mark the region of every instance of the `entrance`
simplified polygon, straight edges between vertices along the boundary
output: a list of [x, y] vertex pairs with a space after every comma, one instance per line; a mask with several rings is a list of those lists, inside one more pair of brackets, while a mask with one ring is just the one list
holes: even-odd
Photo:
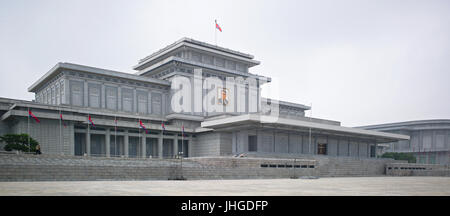
[[249, 135], [251, 136], [248, 136], [248, 151], [251, 152], [256, 152], [257, 150], [257, 136], [253, 135]]
[[327, 155], [327, 144], [321, 143], [319, 143], [318, 146], [318, 154], [321, 155]]

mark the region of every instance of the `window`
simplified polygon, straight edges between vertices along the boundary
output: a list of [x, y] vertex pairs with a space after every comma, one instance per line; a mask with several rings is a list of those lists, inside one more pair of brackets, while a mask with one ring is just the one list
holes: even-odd
[[370, 148], [370, 157], [376, 157], [376, 146], [375, 145], [371, 145]]
[[108, 86], [105, 88], [106, 92], [106, 108], [109, 109], [113, 110], [117, 110], [117, 97], [118, 91], [116, 87], [110, 87]]
[[257, 136], [252, 135], [254, 136], [249, 136], [248, 139], [248, 151], [251, 152], [256, 152], [257, 150]]
[[319, 143], [318, 146], [318, 154], [321, 155], [327, 155], [327, 144]]
[[130, 89], [122, 89], [122, 110], [125, 111], [129, 112], [133, 112], [133, 91]]
[[152, 105], [152, 109], [151, 109], [153, 114], [155, 114], [160, 115], [162, 112], [162, 95], [159, 93], [152, 93], [151, 95]]
[[71, 104], [77, 106], [83, 106], [84, 103], [83, 98], [83, 84], [82, 82], [74, 81], [70, 81], [70, 86], [71, 92], [70, 90], [71, 95], [70, 96]]
[[147, 113], [148, 101], [147, 103], [148, 93], [146, 92], [138, 92], [137, 98], [138, 106], [137, 104], [138, 112], [141, 113], [145, 114]]
[[92, 107], [96, 108], [100, 108], [100, 104], [101, 92], [100, 85], [94, 84], [89, 84], [89, 90], [88, 88], [89, 96], [89, 106]]

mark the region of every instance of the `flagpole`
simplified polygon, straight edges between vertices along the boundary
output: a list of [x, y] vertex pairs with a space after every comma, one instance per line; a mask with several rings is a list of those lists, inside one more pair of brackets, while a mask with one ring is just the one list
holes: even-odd
[[30, 110], [28, 106], [28, 112], [27, 125], [28, 141], [29, 148], [28, 151], [29, 153], [31, 149], [30, 140], [30, 125], [29, 127], [30, 121]]
[[217, 22], [215, 19], [215, 27], [214, 25], [215, 33], [215, 44], [217, 47], [217, 29], [216, 24], [217, 26]]
[[[136, 147], [138, 147], [141, 143], [141, 133], [140, 135], [141, 131], [140, 130], [142, 126], [141, 127], [141, 122], [140, 118], [138, 118], [139, 122], [139, 142]], [[136, 156], [138, 156], [138, 153], [137, 155], [138, 152], [136, 152]]]
[[[309, 153], [312, 154], [311, 149], [311, 127], [309, 127]], [[310, 120], [311, 123], [312, 113], [312, 102], [311, 104], [310, 111], [311, 111], [309, 120]]]
[[[166, 129], [162, 128], [161, 137], [162, 142], [162, 146], [160, 147], [164, 146], [164, 130]], [[161, 151], [162, 153], [162, 149], [160, 150], [158, 146], [158, 151]], [[163, 125], [163, 120], [160, 121], [162, 122], [161, 125]], [[163, 155], [160, 155], [161, 158], [163, 158]]]
[[62, 118], [61, 108], [59, 108], [59, 112], [60, 116], [59, 120], [60, 132], [60, 144], [58, 145], [62, 146], [62, 129], [61, 125], [62, 121], [61, 116]]
[[115, 116], [115, 156], [117, 156], [117, 122], [116, 113]]
[[[87, 130], [87, 131], [88, 136], [87, 136], [90, 140], [90, 123], [89, 119], [90, 115], [88, 112]], [[87, 147], [89, 146], [87, 146], [88, 140], [86, 140], [86, 147], [85, 152], [87, 156], [88, 151]], [[90, 146], [89, 147], [90, 149]]]
[[183, 150], [184, 142], [184, 123], [182, 120], [182, 141], [181, 150], [180, 161], [180, 165], [181, 179], [184, 179], [183, 175], [183, 171], [182, 164], [184, 154]]
[[185, 156], [184, 155], [183, 146], [184, 148], [184, 123], [182, 120], [182, 140], [181, 153], [182, 151], [181, 157]]

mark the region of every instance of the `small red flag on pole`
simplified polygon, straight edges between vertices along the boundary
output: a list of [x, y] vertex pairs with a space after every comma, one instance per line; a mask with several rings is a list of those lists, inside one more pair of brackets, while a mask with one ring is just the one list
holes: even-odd
[[222, 32], [222, 30], [218, 23], [217, 24], [217, 20], [215, 20], [216, 28], [217, 29], [221, 32]]
[[33, 118], [34, 118], [37, 123], [40, 123], [40, 121], [31, 111], [30, 109], [29, 112], [29, 116]]
[[92, 120], [90, 114], [88, 117], [89, 123], [93, 126], [91, 127], [95, 127], [94, 122]]

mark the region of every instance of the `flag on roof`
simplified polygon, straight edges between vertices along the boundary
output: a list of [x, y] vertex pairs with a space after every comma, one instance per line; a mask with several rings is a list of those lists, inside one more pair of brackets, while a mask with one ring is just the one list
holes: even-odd
[[216, 28], [217, 29], [221, 32], [222, 32], [222, 30], [218, 23], [217, 24], [217, 20], [215, 20]]
[[34, 118], [37, 123], [40, 123], [40, 120], [30, 111], [32, 110], [27, 111], [29, 112], [29, 117], [30, 117]]

